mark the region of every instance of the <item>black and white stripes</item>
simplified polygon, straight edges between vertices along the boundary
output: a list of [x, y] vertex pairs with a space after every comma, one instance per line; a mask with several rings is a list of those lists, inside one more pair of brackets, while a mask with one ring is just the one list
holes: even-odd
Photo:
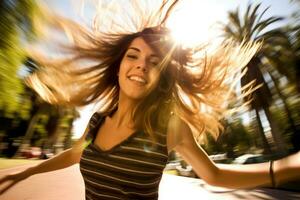
[[[103, 151], [93, 142], [89, 144], [83, 152], [80, 164], [80, 169], [84, 179], [86, 190], [86, 199], [154, 199], [158, 199], [158, 189], [163, 170], [167, 162], [168, 158], [166, 143], [166, 138], [164, 134], [158, 134], [158, 142], [152, 141], [143, 131], [134, 133], [129, 139], [124, 141], [119, 145], [108, 151]], [[98, 130], [101, 125], [103, 118], [100, 114], [96, 113], [92, 117], [89, 124], [90, 128], [88, 135], [92, 141], [95, 137]]]

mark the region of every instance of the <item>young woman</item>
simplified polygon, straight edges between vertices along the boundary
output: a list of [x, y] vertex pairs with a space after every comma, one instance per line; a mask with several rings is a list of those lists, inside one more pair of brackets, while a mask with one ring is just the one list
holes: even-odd
[[[231, 92], [228, 81], [234, 82], [237, 73], [249, 60], [258, 46], [252, 45], [245, 45], [241, 47], [234, 47], [229, 43], [222, 46], [211, 56], [199, 56], [200, 49], [185, 49], [175, 43], [171, 38], [169, 30], [164, 27], [164, 22], [176, 1], [168, 7], [164, 18], [158, 26], [144, 27], [138, 32], [126, 34], [90, 34], [71, 22], [62, 23], [68, 28], [74, 42], [73, 46], [66, 52], [73, 57], [55, 62], [39, 58], [39, 63], [43, 66], [40, 71], [30, 77], [28, 83], [46, 100], [53, 103], [75, 106], [86, 105], [93, 102], [98, 102], [100, 106], [99, 110], [93, 115], [84, 134], [73, 147], [54, 157], [24, 171], [17, 174], [9, 175], [1, 179], [0, 183], [11, 181], [4, 191], [16, 183], [35, 174], [61, 169], [79, 163], [81, 172], [84, 179], [86, 191], [86, 199], [157, 199], [159, 183], [170, 152], [176, 150], [190, 164], [198, 175], [209, 184], [225, 187], [236, 188], [246, 188], [264, 185], [274, 186], [288, 180], [300, 177], [300, 152], [280, 160], [273, 161], [266, 163], [246, 165], [215, 165], [194, 139], [207, 133], [217, 135], [221, 127], [218, 121], [224, 114]], [[79, 62], [86, 59], [93, 61], [93, 66], [81, 66], [87, 62]], [[165, 4], [160, 8], [165, 8]]]

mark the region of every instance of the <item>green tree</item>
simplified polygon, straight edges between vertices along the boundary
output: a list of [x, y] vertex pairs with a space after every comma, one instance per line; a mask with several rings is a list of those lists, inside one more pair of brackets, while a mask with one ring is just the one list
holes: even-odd
[[253, 153], [253, 150], [258, 150], [257, 146], [255, 146], [254, 141], [255, 141], [250, 131], [247, 130], [247, 127], [244, 126], [241, 119], [237, 116], [233, 116], [235, 117], [231, 120], [225, 121], [222, 123], [226, 124], [224, 132], [216, 141], [212, 136], [208, 135], [207, 136], [207, 143], [203, 146], [208, 153], [211, 154], [215, 154], [226, 153], [228, 158], [234, 158], [242, 154], [247, 153]]
[[[298, 97], [299, 97], [300, 91], [300, 11], [299, 13], [300, 5], [300, 0], [292, 0], [290, 1], [294, 4], [292, 5], [297, 8], [295, 12], [293, 13], [292, 13], [290, 22], [287, 27], [287, 30], [288, 28], [290, 34], [289, 34], [291, 42], [292, 42], [292, 49], [294, 53], [294, 59], [295, 61], [293, 66], [294, 66], [295, 71], [294, 75], [296, 88], [298, 93]], [[294, 151], [299, 151], [300, 149], [300, 142], [299, 144], [300, 136], [300, 118], [299, 114], [295, 115], [297, 116], [296, 121], [298, 120], [298, 124], [296, 124], [297, 130], [296, 134], [293, 134], [291, 140], [294, 147]]]
[[295, 52], [296, 61], [294, 67], [295, 65], [295, 72], [296, 70], [295, 76], [296, 80], [296, 84], [298, 92], [300, 93], [300, 12], [299, 14], [300, 6], [300, 1], [298, 0], [296, 0], [292, 1], [297, 3], [296, 5], [298, 8], [298, 12], [293, 13], [292, 16], [294, 20], [293, 19], [292, 23], [288, 26], [290, 30], [290, 35], [293, 46], [294, 54]]
[[[26, 93], [30, 98], [31, 104], [32, 104], [30, 116], [27, 129], [23, 137], [17, 150], [16, 149], [15, 157], [19, 157], [22, 151], [27, 148], [33, 145], [37, 145], [49, 150], [56, 152], [56, 147], [60, 147], [62, 149], [68, 148], [71, 146], [72, 126], [73, 120], [80, 116], [79, 115], [75, 108], [64, 107], [62, 106], [52, 105], [46, 102], [39, 97], [37, 93], [30, 88], [26, 87]], [[39, 70], [41, 66], [29, 57], [26, 61], [23, 67], [25, 68], [29, 75]], [[35, 143], [31, 142], [36, 139]]]
[[37, 21], [37, 16], [40, 16], [40, 11], [35, 0], [28, 0], [24, 1], [14, 0], [2, 0], [0, 3], [0, 74], [0, 109], [5, 116], [11, 116], [14, 112], [19, 110], [20, 102], [20, 94], [24, 91], [24, 86], [18, 75], [19, 69], [26, 58], [26, 54], [24, 50], [24, 43], [32, 40], [35, 34], [36, 36], [37, 30], [35, 25]]
[[[285, 142], [282, 138], [279, 128], [270, 110], [270, 107], [272, 103], [272, 93], [264, 76], [269, 73], [265, 66], [266, 61], [274, 68], [289, 78], [293, 72], [288, 68], [286, 68], [287, 64], [281, 61], [278, 56], [285, 57], [289, 57], [293, 53], [288, 49], [291, 49], [291, 44], [287, 35], [281, 28], [270, 29], [269, 26], [283, 19], [282, 17], [274, 17], [274, 16], [264, 19], [264, 14], [267, 12], [268, 8], [264, 9], [260, 14], [259, 11], [261, 4], [254, 5], [249, 4], [244, 15], [240, 15], [238, 7], [235, 12], [229, 12], [229, 23], [224, 25], [224, 34], [226, 38], [229, 38], [239, 44], [245, 41], [258, 42], [262, 42], [262, 47], [252, 59], [247, 66], [247, 72], [241, 80], [241, 85], [242, 87], [248, 84], [251, 80], [256, 80], [256, 85], [262, 84], [263, 85], [252, 94], [251, 108], [255, 110], [256, 116], [258, 123], [261, 137], [263, 141], [265, 152], [270, 154], [270, 147], [265, 136], [261, 118], [263, 113], [264, 113], [269, 123], [274, 141], [278, 150], [282, 153], [286, 153], [286, 147]], [[247, 96], [244, 100], [249, 100], [251, 97]]]

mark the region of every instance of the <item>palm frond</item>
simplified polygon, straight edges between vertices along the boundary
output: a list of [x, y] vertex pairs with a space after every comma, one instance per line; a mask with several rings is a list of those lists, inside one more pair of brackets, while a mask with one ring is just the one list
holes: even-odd
[[255, 38], [255, 39], [259, 41], [264, 40], [266, 42], [270, 42], [268, 43], [275, 44], [276, 42], [277, 41], [284, 41], [290, 43], [290, 42], [287, 35], [286, 34], [282, 29], [278, 28], [279, 29], [274, 29], [266, 32], [262, 34]]
[[[249, 22], [243, 26], [247, 27], [249, 33], [251, 36], [251, 32], [253, 31], [251, 31], [253, 26], [255, 23], [257, 15], [257, 12], [261, 4], [260, 2], [259, 5], [258, 3], [252, 11], [250, 17], [248, 14], [247, 18], [247, 22]], [[252, 7], [250, 3], [250, 7], [249, 5], [250, 9]], [[246, 22], [246, 19], [245, 20]]]
[[283, 17], [271, 17], [263, 21], [257, 23], [254, 28], [253, 27], [252, 33], [254, 37], [253, 36], [254, 40], [261, 32], [262, 31], [271, 24], [275, 23], [276, 22], [280, 21], [284, 19]]
[[262, 18], [266, 12], [270, 9], [270, 6], [268, 6], [268, 7], [264, 9], [258, 17], [256, 21], [256, 23], [259, 23], [262, 19]]
[[224, 28], [224, 32], [223, 36], [225, 36], [227, 38], [231, 38], [235, 40], [242, 41], [240, 37], [238, 36], [240, 36], [238, 31], [234, 31], [233, 28], [234, 27], [229, 26], [225, 26]]
[[241, 22], [239, 16], [239, 11], [237, 8], [236, 12], [229, 12], [229, 15], [228, 18], [229, 16], [229, 20], [233, 25], [235, 28], [236, 26], [236, 30], [240, 32], [241, 30], [242, 32], [242, 27]]

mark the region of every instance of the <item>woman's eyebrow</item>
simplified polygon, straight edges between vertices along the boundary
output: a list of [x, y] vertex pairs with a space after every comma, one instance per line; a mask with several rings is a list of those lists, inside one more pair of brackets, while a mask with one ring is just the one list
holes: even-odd
[[141, 50], [135, 47], [129, 47], [128, 50], [131, 49], [136, 51], [141, 52]]
[[[142, 51], [138, 48], [136, 47], [129, 47], [128, 50], [134, 50], [140, 52]], [[159, 59], [159, 56], [155, 54], [152, 54], [149, 56], [154, 57], [158, 57]]]

